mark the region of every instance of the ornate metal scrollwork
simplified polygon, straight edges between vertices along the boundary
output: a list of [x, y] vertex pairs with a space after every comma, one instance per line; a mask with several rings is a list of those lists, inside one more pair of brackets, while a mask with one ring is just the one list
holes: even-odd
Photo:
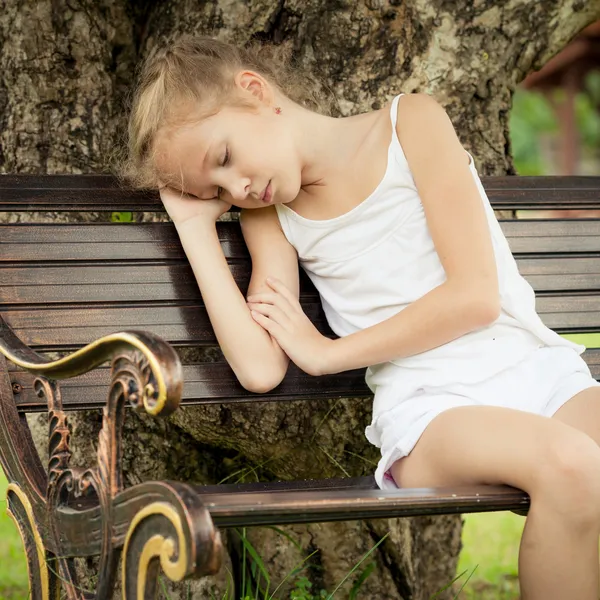
[[39, 377], [34, 380], [34, 388], [38, 397], [45, 399], [48, 405], [49, 419], [49, 449], [47, 497], [47, 521], [55, 546], [58, 550], [58, 557], [54, 557], [54, 563], [57, 567], [56, 575], [60, 574], [63, 588], [69, 600], [77, 600], [93, 598], [92, 594], [80, 588], [73, 559], [60, 556], [60, 533], [53, 518], [53, 513], [56, 508], [66, 502], [69, 495], [76, 487], [79, 493], [85, 486], [81, 483], [86, 480], [82, 471], [70, 468], [71, 453], [70, 448], [70, 430], [67, 417], [62, 408], [62, 400], [59, 386], [53, 381]]
[[[111, 380], [107, 403], [104, 409], [97, 453], [97, 466], [85, 470], [70, 468], [71, 452], [69, 447], [70, 433], [67, 417], [63, 410], [60, 391], [56, 383], [38, 377], [35, 382], [35, 388], [39, 396], [47, 399], [49, 410], [49, 452], [48, 509], [50, 513], [65, 503], [71, 494], [76, 498], [93, 494], [97, 497], [102, 516], [102, 544], [98, 580], [94, 598], [109, 598], [113, 593], [121, 550], [113, 545], [113, 499], [123, 488], [121, 465], [122, 453], [122, 432], [125, 404], [130, 403], [136, 411], [146, 409], [156, 402], [158, 395], [155, 377], [148, 359], [143, 353], [136, 350], [117, 355], [112, 361]], [[65, 588], [70, 599], [76, 599], [81, 597], [72, 560], [60, 559], [61, 571], [68, 584]], [[55, 544], [60, 548], [60, 533], [52, 526]], [[51, 513], [48, 521], [52, 523]]]
[[188, 485], [179, 483], [156, 482], [140, 485], [140, 492], [161, 497], [160, 501], [152, 502], [137, 512], [133, 518], [126, 536], [123, 552], [122, 587], [123, 600], [142, 600], [155, 597], [157, 590], [157, 578], [160, 567], [172, 581], [180, 581], [189, 576], [197, 577], [217, 573], [220, 569], [222, 557], [222, 545], [219, 532], [214, 529], [210, 515], [199, 498]]
[[[63, 358], [50, 362], [23, 344], [9, 328], [4, 326], [0, 340], [0, 352], [15, 364], [38, 376], [34, 383], [36, 394], [47, 401], [49, 412], [49, 453], [46, 514], [48, 546], [55, 554], [44, 549], [46, 565], [55, 565], [52, 574], [47, 576], [48, 586], [32, 578], [32, 589], [51, 589], [60, 579], [69, 600], [105, 599], [112, 597], [121, 550], [115, 530], [114, 507], [124, 489], [121, 469], [122, 445], [121, 436], [126, 403], [153, 416], [170, 414], [179, 406], [182, 388], [182, 367], [176, 352], [170, 345], [150, 332], [126, 331], [108, 335]], [[58, 385], [52, 380], [68, 378], [88, 372], [108, 359], [112, 360], [111, 383], [99, 438], [96, 467], [85, 469], [71, 467], [70, 432]], [[58, 529], [56, 513], [68, 505], [71, 510], [76, 509], [72, 501], [81, 497], [83, 507], [96, 506], [100, 514], [100, 567], [95, 592], [79, 589], [73, 559], [62, 557], [61, 533]], [[204, 538], [209, 535], [208, 554], [202, 561], [214, 561], [215, 533], [207, 511], [198, 511]], [[27, 540], [43, 550], [43, 538], [32, 533]], [[179, 499], [161, 494], [167, 504], [172, 500], [180, 507]], [[187, 541], [188, 547], [195, 546], [195, 542]]]
[[30, 584], [30, 595], [33, 600], [59, 600], [60, 592], [60, 581], [57, 575], [55, 558], [47, 553], [29, 500], [26, 495], [16, 483], [10, 483], [7, 490], [7, 511], [19, 529], [24, 545], [28, 564]]

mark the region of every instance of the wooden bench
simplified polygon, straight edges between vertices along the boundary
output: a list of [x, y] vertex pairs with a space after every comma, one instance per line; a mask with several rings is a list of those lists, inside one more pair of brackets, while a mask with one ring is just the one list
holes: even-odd
[[[279, 387], [265, 395], [250, 394], [239, 385], [225, 362], [181, 365], [173, 346], [213, 346], [217, 344], [192, 273], [171, 223], [118, 224], [104, 223], [38, 224], [0, 224], [0, 457], [9, 482], [8, 505], [21, 530], [29, 562], [32, 599], [58, 599], [58, 571], [64, 587], [77, 586], [73, 557], [101, 555], [96, 598], [110, 598], [121, 558], [126, 599], [154, 598], [160, 555], [165, 574], [173, 580], [216, 573], [220, 565], [221, 548], [218, 527], [508, 510], [526, 511], [528, 496], [514, 488], [485, 486], [450, 489], [406, 489], [384, 493], [376, 488], [372, 477], [211, 486], [159, 481], [124, 488], [121, 471], [121, 427], [129, 404], [158, 417], [175, 411], [179, 404], [220, 403], [354, 397], [370, 398], [360, 370], [320, 378], [308, 377], [293, 366]], [[537, 291], [538, 311], [546, 324], [563, 334], [600, 331], [600, 219], [572, 220], [502, 220], [502, 226], [523, 274]], [[161, 211], [158, 194], [123, 191], [109, 175], [60, 176], [0, 175], [0, 211]], [[600, 209], [600, 177], [489, 177], [483, 181], [495, 209]], [[74, 409], [104, 408], [97, 463], [86, 470], [71, 468], [66, 413]], [[236, 221], [218, 223], [222, 246], [239, 287], [245, 292], [250, 272], [249, 257]], [[41, 465], [25, 417], [26, 413], [50, 411], [49, 465]], [[306, 277], [301, 278], [301, 303], [322, 332], [328, 332], [317, 294]], [[600, 351], [592, 349], [583, 354], [596, 378], [600, 375]], [[72, 352], [70, 356], [50, 362], [38, 352]], [[98, 366], [112, 360], [111, 369]]]

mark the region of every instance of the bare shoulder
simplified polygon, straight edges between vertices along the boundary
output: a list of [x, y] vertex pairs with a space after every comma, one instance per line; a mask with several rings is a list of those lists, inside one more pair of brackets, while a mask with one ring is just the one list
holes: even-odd
[[444, 107], [433, 96], [423, 93], [415, 93], [402, 95], [398, 101], [396, 131], [410, 166], [419, 169], [425, 159], [445, 159], [456, 160], [468, 165], [469, 158], [458, 137], [453, 124]]
[[443, 106], [431, 95], [424, 93], [411, 93], [405, 94], [399, 97], [397, 112], [398, 120], [408, 121], [412, 118], [425, 119], [433, 117], [435, 119], [445, 119], [449, 120], [447, 113]]

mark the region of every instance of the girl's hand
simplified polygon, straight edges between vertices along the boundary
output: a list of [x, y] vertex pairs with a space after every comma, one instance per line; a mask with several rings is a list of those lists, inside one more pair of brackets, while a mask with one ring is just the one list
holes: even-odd
[[176, 224], [180, 224], [189, 219], [198, 216], [214, 222], [223, 214], [231, 208], [231, 205], [221, 200], [201, 200], [195, 197], [161, 185], [159, 189], [160, 197], [167, 212], [172, 220]]
[[256, 293], [247, 298], [248, 306], [255, 321], [271, 334], [281, 348], [296, 365], [308, 374], [317, 376], [328, 373], [328, 357], [334, 341], [322, 335], [304, 313], [299, 302], [283, 283], [276, 279], [267, 278], [266, 283], [273, 291]]

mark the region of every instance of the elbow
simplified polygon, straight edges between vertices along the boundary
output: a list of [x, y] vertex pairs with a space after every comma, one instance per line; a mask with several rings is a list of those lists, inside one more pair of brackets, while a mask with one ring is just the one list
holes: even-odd
[[501, 312], [500, 295], [491, 297], [487, 296], [473, 298], [472, 302], [470, 302], [467, 309], [477, 328], [484, 327], [493, 324], [499, 317]]
[[236, 374], [240, 383], [247, 391], [258, 394], [264, 394], [270, 392], [281, 383], [286, 373], [281, 373], [274, 371], [270, 372], [262, 372], [247, 373], [242, 376]]
[[461, 320], [466, 323], [470, 323], [472, 330], [488, 326], [495, 322], [499, 317], [501, 313], [501, 300], [497, 282], [481, 278], [480, 279], [468, 281], [456, 281], [452, 287], [455, 300], [460, 307], [459, 311]]

